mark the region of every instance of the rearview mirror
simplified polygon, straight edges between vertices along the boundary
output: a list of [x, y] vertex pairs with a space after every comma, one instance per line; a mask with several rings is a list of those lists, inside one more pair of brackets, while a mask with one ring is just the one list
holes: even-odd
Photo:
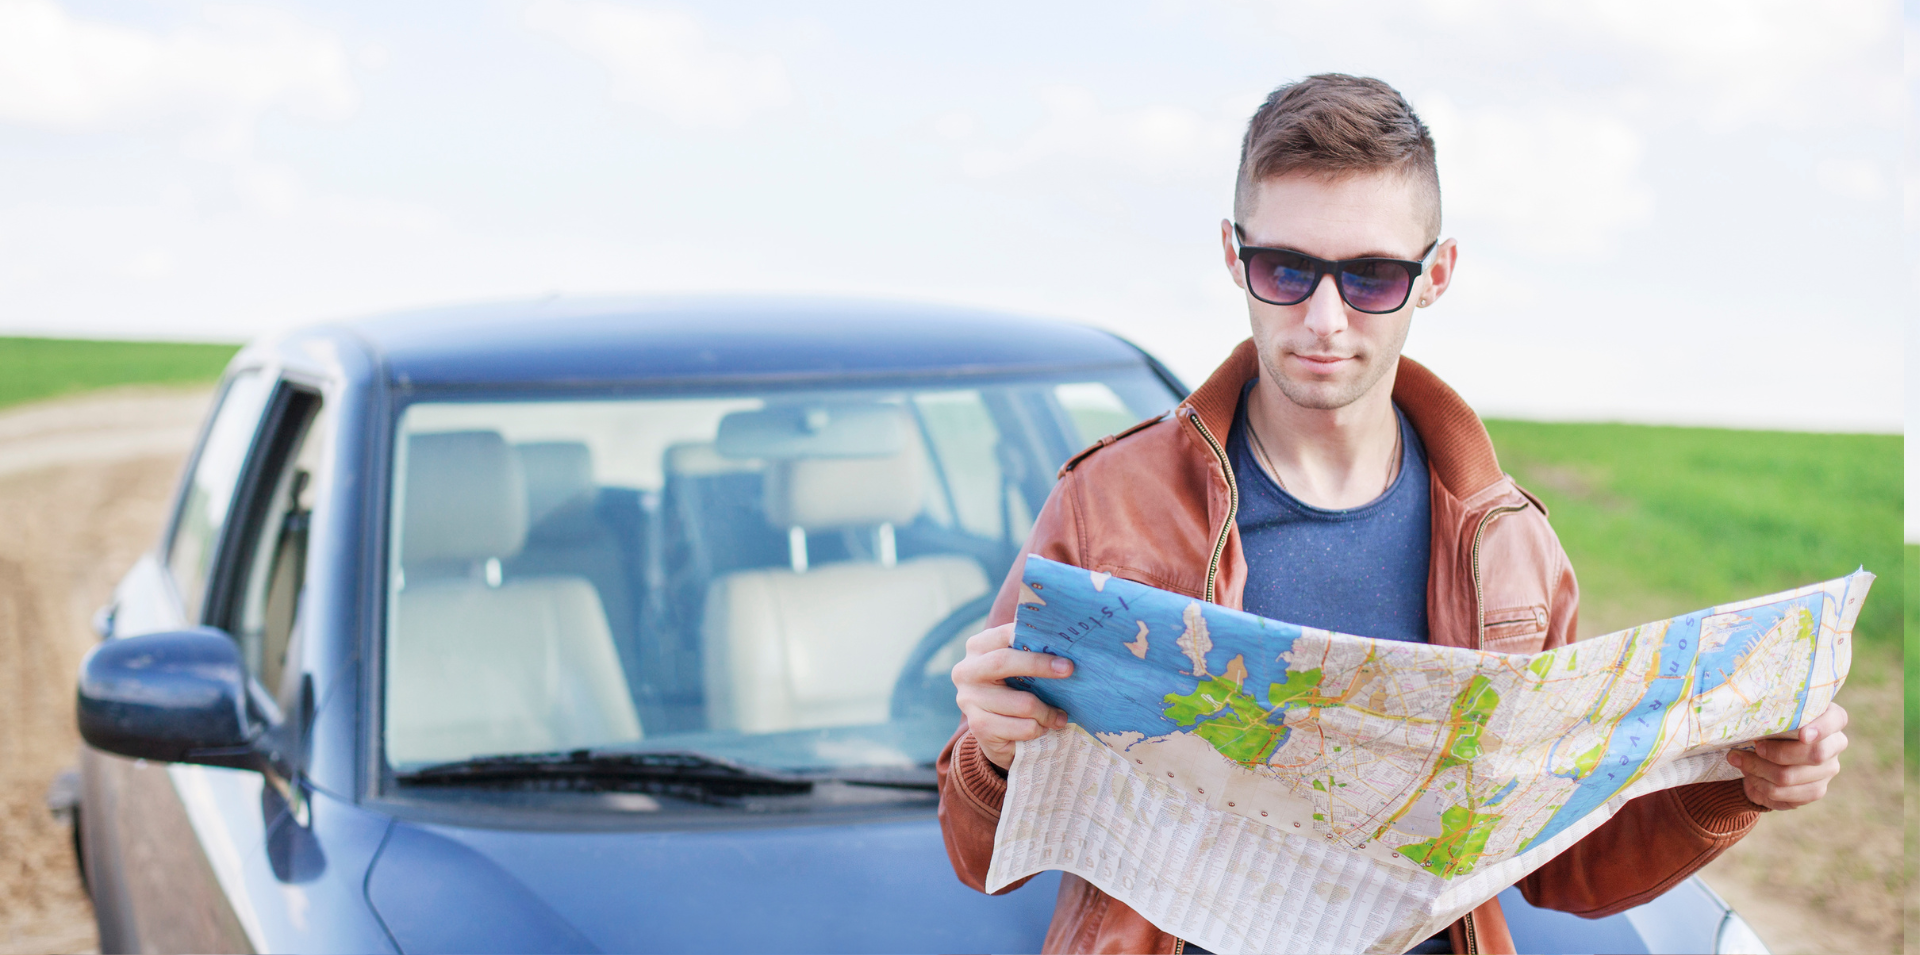
[[846, 458], [891, 457], [906, 447], [910, 424], [904, 410], [896, 406], [876, 404], [779, 405], [759, 410], [735, 412], [723, 417], [716, 432], [715, 449], [723, 457], [739, 459], [760, 458]]
[[201, 628], [108, 640], [96, 645], [83, 660], [78, 684], [77, 715], [81, 735], [92, 747], [127, 757], [263, 770], [266, 758], [254, 745], [263, 727], [248, 708], [248, 678], [236, 643], [219, 629]]

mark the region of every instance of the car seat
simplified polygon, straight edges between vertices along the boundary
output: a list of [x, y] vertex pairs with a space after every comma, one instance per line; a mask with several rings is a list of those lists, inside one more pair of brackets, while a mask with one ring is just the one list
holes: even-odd
[[583, 577], [568, 575], [505, 579], [500, 562], [520, 551], [527, 532], [527, 502], [520, 462], [504, 439], [492, 430], [417, 434], [407, 438], [404, 492], [398, 498], [402, 574], [394, 596], [387, 648], [386, 717], [387, 756], [394, 765], [442, 762], [489, 754], [556, 751], [638, 741], [642, 732], [595, 587]]
[[763, 510], [764, 483], [763, 462], [722, 457], [711, 442], [671, 444], [663, 454], [663, 507], [675, 553], [669, 555], [671, 571], [703, 586], [715, 576], [743, 568], [778, 565], [786, 563], [786, 531], [770, 529]]
[[[913, 441], [885, 457], [800, 457], [769, 462], [762, 507], [769, 525], [789, 539], [788, 566], [740, 570], [717, 577], [708, 589], [703, 628], [708, 719], [712, 727], [754, 733], [888, 721], [890, 693], [908, 656], [924, 632], [988, 588], [980, 566], [970, 557], [948, 554], [896, 560], [892, 529], [910, 523], [920, 513], [927, 489], [923, 448]], [[808, 538], [830, 530], [872, 535], [871, 556], [833, 563], [818, 563], [808, 552]]]
[[637, 618], [635, 583], [639, 577], [643, 519], [637, 491], [600, 487], [595, 483], [592, 450], [583, 442], [552, 441], [514, 444], [525, 480], [529, 529], [519, 553], [503, 562], [506, 580], [573, 575], [591, 581], [605, 613], [613, 643], [622, 660], [630, 688], [641, 690], [645, 675], [638, 666], [636, 640]]
[[660, 731], [694, 731], [707, 729], [701, 633], [707, 590], [715, 576], [740, 569], [785, 564], [785, 535], [770, 528], [762, 511], [763, 477], [761, 461], [720, 457], [711, 442], [684, 442], [667, 446], [662, 455], [663, 484], [659, 514], [659, 583], [649, 587], [647, 611], [643, 617], [650, 632], [648, 665], [656, 680], [669, 687], [660, 716]]

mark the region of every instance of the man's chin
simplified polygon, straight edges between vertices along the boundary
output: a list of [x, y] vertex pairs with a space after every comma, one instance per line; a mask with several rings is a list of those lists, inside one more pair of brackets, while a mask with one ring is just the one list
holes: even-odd
[[1343, 408], [1357, 401], [1367, 390], [1364, 382], [1353, 380], [1333, 380], [1305, 381], [1290, 376], [1273, 376], [1281, 392], [1290, 402], [1304, 409], [1327, 411]]
[[1330, 390], [1320, 387], [1289, 387], [1282, 384], [1281, 391], [1293, 404], [1307, 410], [1330, 411], [1341, 409], [1351, 404], [1359, 398], [1359, 392]]

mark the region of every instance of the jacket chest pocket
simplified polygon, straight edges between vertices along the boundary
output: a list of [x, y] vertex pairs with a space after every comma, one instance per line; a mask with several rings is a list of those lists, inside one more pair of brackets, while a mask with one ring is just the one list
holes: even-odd
[[1531, 605], [1487, 610], [1484, 620], [1484, 649], [1506, 653], [1529, 653], [1539, 651], [1542, 647], [1548, 623], [1548, 614], [1545, 605]]

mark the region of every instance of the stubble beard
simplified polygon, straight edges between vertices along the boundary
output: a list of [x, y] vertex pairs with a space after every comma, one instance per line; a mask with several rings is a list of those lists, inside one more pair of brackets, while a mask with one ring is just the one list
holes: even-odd
[[1404, 329], [1383, 355], [1365, 351], [1358, 352], [1353, 358], [1361, 364], [1358, 374], [1344, 381], [1312, 382], [1293, 379], [1282, 373], [1283, 354], [1277, 342], [1258, 349], [1262, 372], [1290, 402], [1304, 409], [1326, 411], [1336, 410], [1349, 406], [1367, 394], [1396, 367], [1409, 329]]

